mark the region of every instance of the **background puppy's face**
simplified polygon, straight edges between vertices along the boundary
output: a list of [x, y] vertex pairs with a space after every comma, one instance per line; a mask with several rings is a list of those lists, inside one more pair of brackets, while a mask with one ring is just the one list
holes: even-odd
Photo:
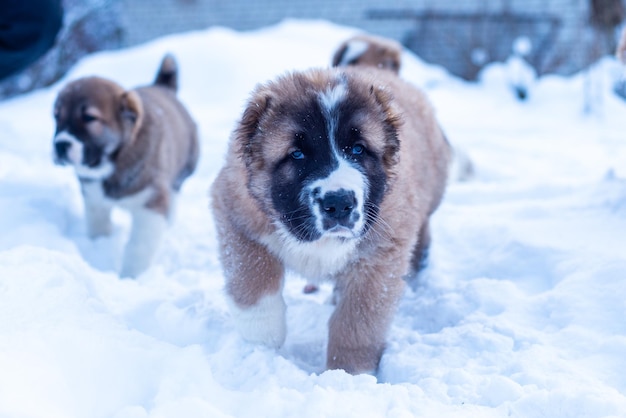
[[56, 130], [53, 143], [54, 149], [54, 159], [57, 164], [68, 164], [73, 165], [79, 177], [89, 179], [103, 179], [114, 171], [114, 155], [122, 144], [123, 140], [129, 133], [137, 117], [136, 111], [129, 109], [127, 96], [121, 87], [107, 80], [92, 77], [75, 81], [67, 85], [58, 96], [54, 108], [54, 115], [56, 122]]
[[334, 54], [332, 61], [332, 66], [368, 66], [391, 71], [398, 74], [401, 66], [401, 58], [402, 50], [401, 46], [394, 41], [386, 39], [368, 36], [357, 36], [343, 43]]
[[[325, 237], [351, 239], [360, 238], [375, 221], [393, 163], [392, 155], [397, 151], [397, 139], [395, 129], [370, 86], [357, 85], [340, 73], [319, 71], [288, 76], [260, 91], [246, 112], [236, 135], [249, 138], [242, 148], [248, 168], [251, 192], [277, 215], [279, 220], [289, 233], [299, 241], [309, 242]], [[262, 101], [263, 107], [257, 106]]]

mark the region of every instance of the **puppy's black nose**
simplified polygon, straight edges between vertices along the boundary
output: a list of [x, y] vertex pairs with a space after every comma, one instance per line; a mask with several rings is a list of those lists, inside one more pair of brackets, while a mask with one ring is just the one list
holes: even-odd
[[352, 212], [356, 204], [355, 192], [342, 189], [335, 192], [327, 192], [321, 200], [320, 202], [321, 208], [323, 213], [330, 218], [340, 221], [347, 219]]
[[56, 141], [54, 145], [55, 151], [57, 156], [62, 159], [66, 157], [67, 157], [67, 152], [71, 145], [71, 143], [67, 141]]

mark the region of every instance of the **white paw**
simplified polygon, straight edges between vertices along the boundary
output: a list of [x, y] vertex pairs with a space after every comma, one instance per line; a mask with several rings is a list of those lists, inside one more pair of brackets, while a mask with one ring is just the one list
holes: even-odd
[[285, 340], [286, 334], [286, 306], [280, 291], [276, 294], [264, 296], [255, 305], [244, 308], [239, 307], [233, 302], [229, 300], [230, 310], [237, 329], [244, 339], [251, 342], [265, 345], [272, 348], [277, 348], [281, 347]]

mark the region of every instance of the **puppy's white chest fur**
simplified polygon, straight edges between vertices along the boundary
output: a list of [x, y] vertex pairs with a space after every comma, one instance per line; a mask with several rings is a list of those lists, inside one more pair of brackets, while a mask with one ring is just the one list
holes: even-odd
[[85, 201], [91, 203], [103, 206], [118, 206], [131, 212], [133, 212], [145, 206], [151, 196], [152, 192], [151, 188], [146, 188], [133, 195], [119, 199], [112, 199], [105, 195], [102, 181], [87, 181], [82, 183], [81, 188]]
[[323, 237], [315, 241], [309, 242], [299, 241], [283, 228], [279, 227], [275, 233], [262, 237], [261, 242], [274, 254], [281, 259], [285, 266], [311, 281], [318, 282], [330, 279], [346, 266], [357, 246], [358, 240], [338, 237]]

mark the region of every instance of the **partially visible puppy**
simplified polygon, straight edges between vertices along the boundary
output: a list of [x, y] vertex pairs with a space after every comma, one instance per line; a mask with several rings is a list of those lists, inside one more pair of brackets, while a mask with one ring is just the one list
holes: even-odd
[[365, 66], [369, 66], [392, 71], [398, 75], [401, 65], [402, 46], [396, 41], [386, 38], [369, 35], [357, 35], [347, 40], [341, 44], [335, 53], [332, 60], [332, 67], [352, 65]]
[[617, 48], [616, 55], [619, 61], [626, 65], [626, 28], [622, 33], [621, 39]]
[[59, 94], [54, 107], [56, 126], [54, 141], [54, 159], [57, 164], [73, 166], [80, 183], [84, 201], [88, 235], [92, 238], [111, 234], [111, 210], [116, 205], [129, 210], [132, 216], [132, 231], [125, 249], [120, 276], [135, 277], [147, 269], [158, 246], [173, 208], [175, 197], [183, 182], [195, 169], [198, 157], [197, 128], [189, 113], [176, 97], [178, 72], [176, 60], [168, 54], [162, 61], [153, 84], [127, 91], [113, 81], [97, 77], [82, 78], [68, 84]]

